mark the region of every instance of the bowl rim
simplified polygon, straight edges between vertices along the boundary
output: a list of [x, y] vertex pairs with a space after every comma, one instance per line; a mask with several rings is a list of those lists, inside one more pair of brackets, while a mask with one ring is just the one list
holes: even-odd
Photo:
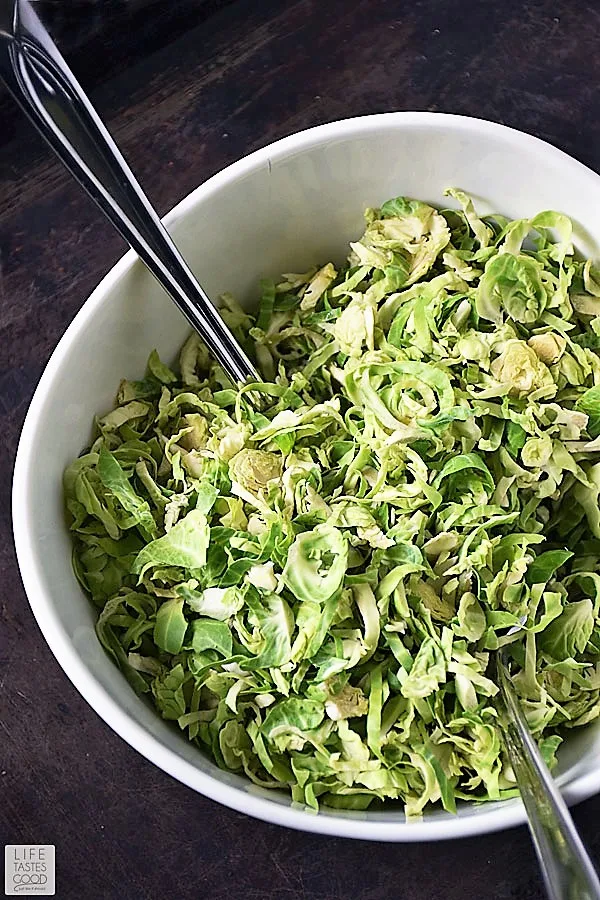
[[[122, 276], [140, 261], [133, 250], [128, 250], [102, 279], [70, 323], [47, 362], [28, 408], [18, 445], [13, 474], [12, 507], [13, 532], [20, 573], [33, 614], [51, 651], [71, 682], [96, 713], [124, 740], [148, 760], [176, 779], [205, 796], [235, 810], [268, 822], [314, 833], [367, 840], [408, 842], [462, 838], [509, 828], [527, 821], [521, 800], [507, 800], [488, 809], [483, 804], [473, 814], [440, 820], [433, 818], [412, 822], [376, 820], [344, 817], [332, 811], [314, 814], [302, 808], [253, 795], [198, 769], [132, 719], [92, 674], [75, 650], [43, 585], [42, 569], [29, 527], [27, 512], [29, 505], [29, 471], [33, 462], [34, 444], [33, 440], [46, 397], [69, 349], [79, 338], [87, 323]], [[368, 131], [418, 128], [431, 130], [445, 124], [460, 132], [474, 131], [550, 157], [563, 168], [597, 181], [597, 173], [547, 142], [507, 126], [477, 118], [439, 112], [400, 111], [348, 118], [312, 127], [275, 141], [239, 159], [207, 179], [172, 208], [163, 220], [168, 227], [189, 213], [202, 201], [257, 168], [332, 139], [356, 137]], [[577, 775], [563, 785], [567, 803], [576, 803], [600, 791], [600, 766], [594, 771]]]

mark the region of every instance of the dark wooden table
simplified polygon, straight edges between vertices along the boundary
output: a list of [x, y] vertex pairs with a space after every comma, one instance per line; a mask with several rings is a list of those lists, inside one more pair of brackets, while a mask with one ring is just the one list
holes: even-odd
[[[19, 431], [35, 384], [60, 335], [97, 282], [123, 252], [122, 242], [52, 159], [5, 96], [0, 100], [0, 551], [0, 843], [55, 843], [57, 859], [57, 896], [63, 900], [190, 898], [265, 900], [357, 898], [415, 900], [541, 900], [543, 895], [526, 828], [454, 843], [407, 845], [364, 844], [297, 833], [254, 821], [194, 794], [145, 761], [106, 727], [75, 691], [44, 643], [31, 614], [20, 581], [12, 545], [9, 504], [12, 465]], [[497, 120], [543, 137], [600, 170], [600, 6], [596, 3], [510, 0], [414, 0], [407, 4], [385, 0], [171, 0], [70, 0], [70, 4], [44, 3], [72, 61], [158, 207], [163, 212], [217, 170], [247, 152], [290, 132], [339, 117], [399, 109], [443, 110]], [[576, 807], [574, 816], [596, 859], [600, 861], [600, 797]]]

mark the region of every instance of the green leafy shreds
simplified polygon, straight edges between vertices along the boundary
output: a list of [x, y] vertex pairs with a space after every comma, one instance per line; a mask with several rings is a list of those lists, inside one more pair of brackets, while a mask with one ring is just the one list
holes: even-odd
[[[458, 800], [512, 797], [516, 785], [505, 755], [495, 698], [498, 688], [488, 676], [489, 652], [507, 645], [514, 684], [545, 757], [553, 762], [563, 729], [588, 723], [600, 714], [600, 456], [600, 292], [590, 266], [573, 255], [570, 220], [549, 211], [528, 220], [482, 219], [465, 193], [450, 190], [460, 209], [439, 211], [419, 201], [399, 197], [366, 212], [367, 227], [344, 268], [324, 267], [263, 282], [256, 320], [225, 295], [222, 316], [264, 371], [264, 409], [253, 408], [253, 385], [234, 391], [195, 335], [184, 344], [178, 368], [168, 368], [153, 350], [143, 381], [121, 382], [115, 409], [97, 420], [97, 440], [65, 473], [64, 485], [77, 577], [100, 610], [97, 636], [137, 691], [151, 695], [162, 716], [175, 722], [222, 766], [245, 774], [258, 785], [287, 790], [298, 803], [355, 809], [398, 800], [413, 817], [435, 802], [453, 811]], [[507, 632], [525, 616], [524, 629], [510, 636]]]

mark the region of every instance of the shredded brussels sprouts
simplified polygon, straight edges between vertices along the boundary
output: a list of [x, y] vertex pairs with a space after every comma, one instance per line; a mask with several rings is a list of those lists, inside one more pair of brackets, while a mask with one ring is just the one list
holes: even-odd
[[[398, 800], [412, 818], [435, 802], [454, 812], [457, 800], [495, 800], [516, 794], [515, 779], [505, 755], [489, 652], [507, 646], [514, 685], [545, 758], [552, 765], [563, 730], [587, 724], [600, 713], [600, 356], [600, 279], [590, 264], [574, 256], [571, 221], [555, 211], [516, 221], [478, 217], [470, 197], [455, 189], [447, 191], [461, 208], [441, 210], [400, 196], [366, 212], [366, 232], [352, 245], [348, 264], [263, 281], [256, 317], [244, 312], [228, 294], [222, 298], [222, 316], [260, 366], [265, 382], [234, 390], [196, 336], [188, 338], [175, 373], [152, 352], [144, 379], [121, 382], [114, 411], [96, 419], [97, 439], [65, 472], [66, 502], [73, 536], [75, 573], [99, 610], [97, 636], [133, 686], [223, 767], [244, 774], [258, 785], [286, 790], [299, 804], [357, 809]], [[525, 616], [521, 632], [507, 632]]]

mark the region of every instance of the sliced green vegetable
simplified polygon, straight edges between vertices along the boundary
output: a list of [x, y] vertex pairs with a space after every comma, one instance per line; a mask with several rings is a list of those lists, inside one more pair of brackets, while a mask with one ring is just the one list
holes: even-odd
[[341, 269], [331, 264], [262, 281], [256, 317], [244, 311], [229, 294], [222, 297], [221, 315], [249, 353], [253, 353], [264, 381], [234, 388], [195, 334], [187, 340], [173, 370], [152, 351], [144, 379], [120, 383], [115, 408], [97, 419], [94, 443], [64, 474], [64, 493], [76, 576], [99, 611], [96, 630], [100, 642], [137, 692], [150, 696], [158, 711], [226, 769], [245, 774], [259, 786], [284, 790], [299, 804], [361, 810], [380, 803], [403, 803], [409, 819], [437, 804], [454, 813], [458, 801], [496, 800], [516, 793], [503, 746], [490, 653], [506, 645], [514, 685], [545, 759], [553, 765], [564, 727], [575, 728], [596, 718], [600, 709], [600, 293], [596, 269], [574, 253], [570, 219], [548, 210], [530, 219], [481, 218], [468, 194], [452, 188], [446, 193], [456, 208], [440, 211], [422, 201], [398, 196], [366, 212], [366, 227]]

